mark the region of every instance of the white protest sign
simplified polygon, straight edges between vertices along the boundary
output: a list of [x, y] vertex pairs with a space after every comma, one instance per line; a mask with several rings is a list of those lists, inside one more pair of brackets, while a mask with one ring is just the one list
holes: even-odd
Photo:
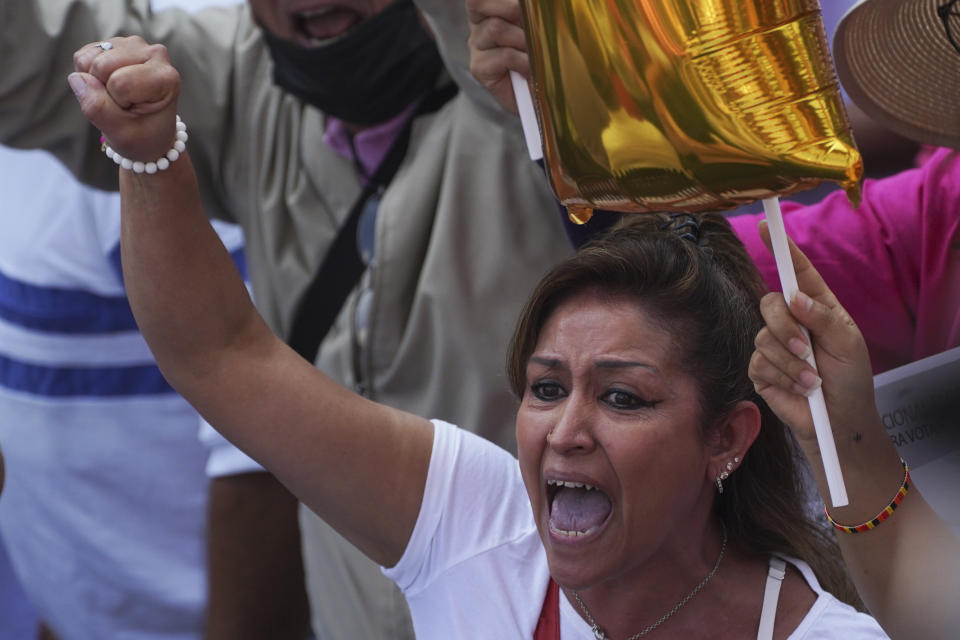
[[875, 376], [874, 381], [877, 407], [887, 433], [903, 458], [910, 466], [913, 481], [933, 508], [960, 533], [960, 347], [959, 347]]

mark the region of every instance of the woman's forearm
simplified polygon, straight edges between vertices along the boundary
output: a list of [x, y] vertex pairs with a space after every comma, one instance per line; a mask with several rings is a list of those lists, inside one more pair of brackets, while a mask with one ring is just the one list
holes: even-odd
[[[919, 489], [911, 485], [894, 512], [874, 528], [858, 533], [837, 532], [837, 540], [850, 574], [867, 607], [894, 640], [921, 638], [930, 639], [953, 638], [960, 622], [960, 540], [924, 499]], [[872, 418], [859, 429], [837, 430], [837, 447], [849, 500], [849, 506], [832, 508], [818, 449], [814, 447], [805, 450], [831, 518], [844, 525], [854, 526], [871, 521], [886, 508], [897, 494], [904, 479], [904, 469], [895, 448], [886, 434], [878, 418]]]
[[189, 156], [184, 154], [166, 170], [152, 175], [121, 171], [120, 184], [122, 199], [122, 260], [125, 286], [140, 328], [165, 375], [178, 390], [189, 396], [195, 385], [202, 384], [206, 375], [217, 363], [217, 355], [237, 340], [268, 339], [272, 336], [257, 314], [238, 271], [203, 212]]
[[423, 419], [368, 401], [328, 379], [276, 337], [259, 316], [234, 265], [202, 211], [189, 158], [183, 156], [166, 171], [151, 176], [122, 171], [122, 259], [128, 295], [143, 334], [166, 378], [215, 428], [270, 471], [302, 501], [374, 560], [389, 567], [400, 558], [418, 516], [432, 445], [432, 426]]

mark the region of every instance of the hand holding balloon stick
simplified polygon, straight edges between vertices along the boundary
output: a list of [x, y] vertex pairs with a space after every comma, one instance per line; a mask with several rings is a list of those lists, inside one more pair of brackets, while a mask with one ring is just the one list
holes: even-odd
[[[778, 198], [831, 180], [841, 184], [854, 204], [858, 204], [862, 164], [847, 121], [816, 0], [624, 0], [595, 4], [583, 0], [521, 1], [536, 111], [522, 106], [529, 94], [519, 75], [513, 79], [528, 146], [542, 146], [551, 185], [574, 221], [586, 222], [595, 208], [637, 213], [724, 210], [763, 199], [784, 294], [789, 297], [798, 286], [789, 253]], [[834, 507], [847, 504], [847, 499], [822, 390], [810, 395], [810, 406]], [[540, 145], [532, 134], [534, 115], [539, 123]]]
[[[840, 507], [848, 505], [848, 499], [822, 388], [818, 387], [807, 397], [833, 507]], [[778, 197], [763, 199], [763, 205], [770, 234], [771, 243], [784, 297], [789, 301], [799, 289], [795, 271], [791, 257]], [[812, 349], [807, 357], [807, 361], [816, 371], [817, 367]], [[801, 326], [806, 338], [810, 342], [809, 332]]]

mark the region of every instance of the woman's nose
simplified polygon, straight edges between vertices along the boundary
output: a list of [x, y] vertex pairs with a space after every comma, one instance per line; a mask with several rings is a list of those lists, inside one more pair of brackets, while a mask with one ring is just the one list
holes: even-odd
[[595, 446], [593, 431], [594, 418], [592, 403], [587, 399], [570, 396], [558, 409], [557, 421], [547, 436], [549, 446], [558, 453], [567, 454], [585, 453], [591, 451]]

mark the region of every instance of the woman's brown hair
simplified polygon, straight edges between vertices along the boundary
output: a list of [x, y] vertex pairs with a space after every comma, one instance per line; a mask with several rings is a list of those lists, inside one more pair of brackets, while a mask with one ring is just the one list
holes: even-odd
[[811, 566], [824, 588], [845, 601], [861, 606], [845, 570], [831, 530], [811, 517], [804, 479], [806, 464], [792, 436], [755, 391], [747, 372], [756, 336], [763, 325], [758, 303], [767, 290], [756, 268], [725, 218], [716, 214], [638, 214], [625, 217], [617, 226], [602, 234], [550, 271], [535, 289], [521, 315], [509, 350], [508, 374], [514, 394], [522, 398], [526, 384], [526, 367], [545, 322], [561, 302], [585, 290], [638, 301], [651, 319], [661, 325], [674, 339], [684, 366], [698, 381], [704, 431], [721, 422], [737, 403], [746, 399], [758, 405], [762, 418], [760, 433], [735, 472], [724, 482], [724, 492], [716, 497], [715, 510], [727, 527], [731, 542], [746, 552], [766, 555], [774, 552], [802, 559]]

